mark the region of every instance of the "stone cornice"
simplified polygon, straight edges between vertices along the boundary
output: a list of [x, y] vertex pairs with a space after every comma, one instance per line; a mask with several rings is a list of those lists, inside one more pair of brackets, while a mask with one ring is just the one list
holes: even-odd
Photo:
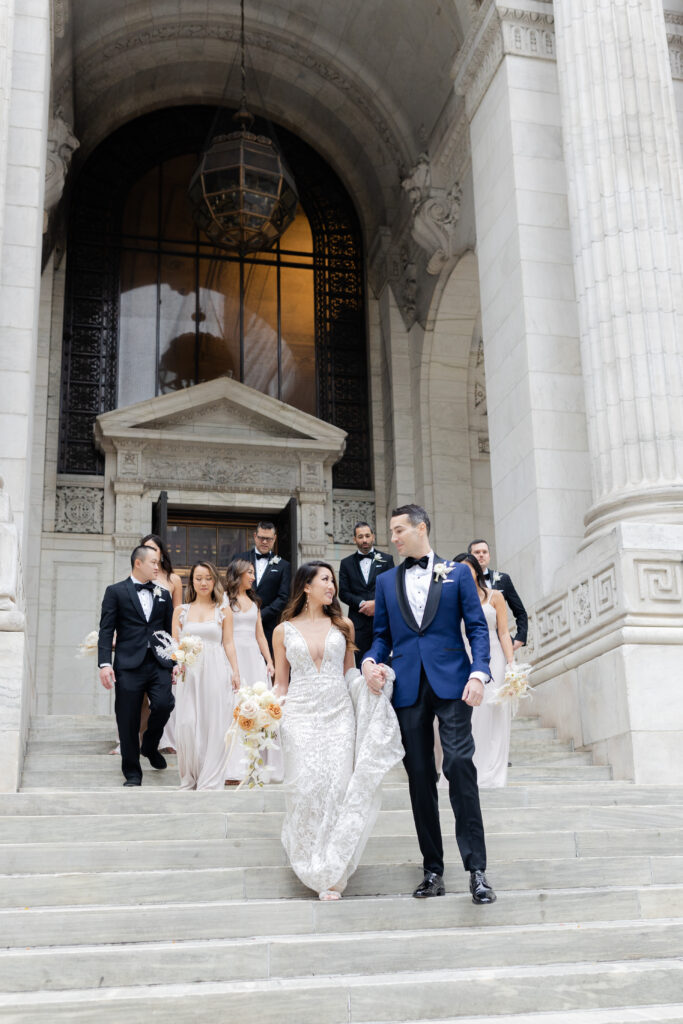
[[672, 77], [676, 80], [683, 80], [683, 14], [665, 9], [664, 14]]
[[547, 60], [555, 60], [554, 18], [551, 4], [542, 0], [527, 0], [511, 7], [500, 0], [485, 0], [457, 57], [452, 73], [456, 93], [465, 96], [467, 115], [471, 121], [504, 56], [509, 54]]

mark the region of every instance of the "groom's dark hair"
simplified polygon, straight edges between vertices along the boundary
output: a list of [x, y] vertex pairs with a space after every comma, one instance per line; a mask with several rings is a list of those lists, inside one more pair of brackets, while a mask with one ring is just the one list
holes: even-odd
[[148, 553], [154, 551], [154, 549], [147, 545], [139, 545], [131, 552], [131, 568], [135, 569], [135, 562], [138, 560], [144, 561], [148, 557]]
[[431, 526], [429, 516], [424, 508], [416, 504], [407, 504], [392, 510], [391, 517], [406, 515], [412, 525], [416, 526], [423, 522], [426, 524], [426, 531], [429, 536]]

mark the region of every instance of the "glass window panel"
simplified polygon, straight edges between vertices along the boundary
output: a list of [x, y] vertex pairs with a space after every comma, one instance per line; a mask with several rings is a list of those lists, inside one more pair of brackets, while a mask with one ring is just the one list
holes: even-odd
[[188, 186], [198, 162], [197, 155], [187, 154], [165, 162], [162, 166], [161, 233], [161, 238], [183, 241], [194, 245], [196, 230], [192, 216], [192, 208], [187, 194]]
[[278, 388], [277, 332], [278, 328], [277, 305], [277, 269], [273, 267], [251, 264], [244, 267], [244, 383], [266, 394], [278, 397]]
[[303, 253], [312, 253], [313, 249], [313, 244], [312, 235], [309, 222], [300, 204], [297, 207], [295, 219], [283, 235], [280, 242], [280, 250], [290, 250]]
[[316, 415], [316, 391], [314, 296], [314, 281], [312, 270], [282, 267], [281, 272], [281, 321], [282, 339], [281, 348], [282, 370], [282, 400], [306, 412]]
[[249, 541], [247, 537], [248, 531], [246, 527], [232, 526], [218, 527], [218, 565], [223, 571], [236, 556], [249, 547]]
[[148, 398], [155, 394], [156, 374], [157, 254], [131, 250], [124, 250], [121, 257], [118, 389], [118, 407], [123, 407]]
[[217, 530], [215, 526], [200, 526], [192, 525], [187, 527], [189, 564], [191, 565], [198, 561], [207, 561], [216, 562], [217, 544]]
[[199, 315], [200, 323], [198, 342], [198, 382], [208, 381], [221, 376], [231, 376], [239, 381], [240, 369], [240, 314], [239, 291], [239, 263], [217, 260], [201, 260], [200, 267]]
[[190, 386], [195, 382], [195, 316], [196, 312], [195, 281], [196, 264], [194, 259], [180, 256], [165, 256], [161, 257], [160, 269], [161, 283], [159, 302], [159, 392], [164, 393]]
[[172, 564], [179, 569], [188, 565], [187, 554], [187, 530], [186, 526], [182, 525], [169, 524], [167, 530], [167, 544]]

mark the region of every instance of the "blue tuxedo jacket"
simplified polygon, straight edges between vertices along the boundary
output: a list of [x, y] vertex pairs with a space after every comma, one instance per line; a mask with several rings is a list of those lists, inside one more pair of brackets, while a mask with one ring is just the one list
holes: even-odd
[[[412, 613], [405, 591], [405, 564], [378, 576], [376, 586], [373, 642], [365, 657], [386, 663], [393, 650], [391, 665], [396, 674], [393, 695], [394, 707], [412, 706], [418, 698], [421, 669], [423, 665], [430, 684], [437, 696], [446, 699], [460, 699], [472, 670], [490, 675], [489, 661], [490, 655], [488, 626], [471, 572], [467, 566], [457, 562], [444, 581], [432, 579], [422, 622], [419, 627]], [[463, 622], [472, 653], [471, 663], [463, 641], [460, 622]], [[443, 560], [435, 555], [434, 565]]]

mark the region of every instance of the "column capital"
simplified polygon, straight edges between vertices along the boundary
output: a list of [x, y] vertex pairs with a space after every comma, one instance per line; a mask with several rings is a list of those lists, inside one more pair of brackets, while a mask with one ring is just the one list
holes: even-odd
[[465, 97], [467, 116], [471, 120], [504, 57], [509, 54], [547, 60], [555, 60], [554, 16], [551, 3], [546, 0], [519, 0], [513, 7], [503, 0], [485, 0], [458, 54], [452, 70], [455, 92]]

